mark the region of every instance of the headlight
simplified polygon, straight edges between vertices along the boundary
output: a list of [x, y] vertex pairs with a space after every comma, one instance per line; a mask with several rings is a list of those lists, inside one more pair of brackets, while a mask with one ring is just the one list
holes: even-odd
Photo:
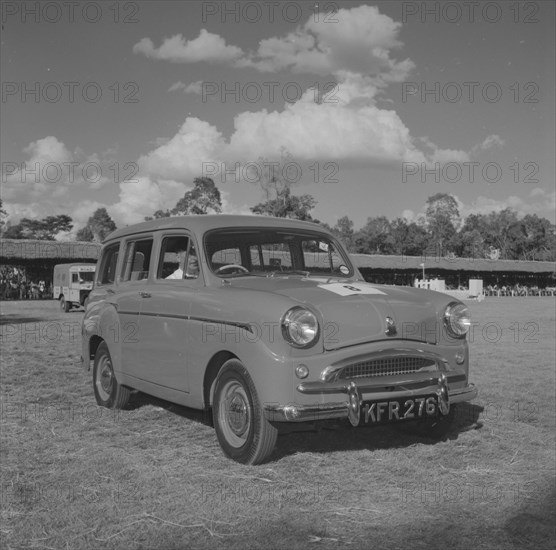
[[463, 338], [469, 330], [471, 323], [469, 309], [463, 304], [454, 302], [447, 306], [444, 315], [444, 321], [450, 336], [457, 338]]
[[283, 317], [281, 323], [282, 333], [285, 339], [293, 346], [299, 348], [307, 348], [314, 344], [318, 338], [319, 332], [319, 326], [316, 316], [310, 311], [300, 306], [296, 306], [287, 311]]

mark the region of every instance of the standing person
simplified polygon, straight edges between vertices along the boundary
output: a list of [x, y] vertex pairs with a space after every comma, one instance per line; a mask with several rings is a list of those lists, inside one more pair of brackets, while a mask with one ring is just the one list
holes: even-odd
[[27, 287], [26, 283], [24, 279], [22, 279], [19, 284], [19, 300], [23, 300], [27, 298]]

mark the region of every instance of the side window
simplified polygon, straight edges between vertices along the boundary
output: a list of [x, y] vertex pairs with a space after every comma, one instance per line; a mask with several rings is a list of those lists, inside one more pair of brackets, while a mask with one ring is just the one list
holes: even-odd
[[170, 280], [183, 279], [184, 268], [186, 260], [189, 242], [189, 238], [185, 236], [175, 236], [171, 237], [165, 237], [162, 242], [161, 251], [157, 272], [157, 279], [168, 279]]
[[105, 249], [101, 263], [97, 280], [97, 285], [108, 284], [113, 284], [115, 279], [117, 260], [118, 262], [119, 247], [119, 243], [110, 246]]
[[77, 283], [79, 282], [79, 278], [77, 273], [72, 273], [72, 283]]
[[186, 236], [173, 236], [171, 237], [165, 237], [162, 242], [161, 251], [157, 273], [157, 278], [170, 280], [197, 279], [199, 275], [199, 268], [196, 251], [192, 241]]
[[127, 242], [126, 251], [125, 251], [122, 281], [136, 281], [148, 278], [150, 261], [153, 243], [153, 238]]

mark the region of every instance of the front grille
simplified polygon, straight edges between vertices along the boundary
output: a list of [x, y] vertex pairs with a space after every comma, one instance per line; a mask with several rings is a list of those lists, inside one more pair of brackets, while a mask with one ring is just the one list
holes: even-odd
[[401, 357], [385, 358], [360, 362], [344, 367], [340, 372], [338, 378], [343, 379], [348, 379], [379, 376], [384, 376], [415, 373], [415, 372], [426, 367], [434, 367], [436, 364], [434, 360], [426, 358], [420, 357], [403, 356]]

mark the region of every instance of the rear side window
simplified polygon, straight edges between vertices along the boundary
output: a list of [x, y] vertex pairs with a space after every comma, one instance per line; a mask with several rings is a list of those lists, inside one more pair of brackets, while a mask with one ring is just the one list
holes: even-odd
[[105, 249], [101, 263], [99, 273], [97, 284], [113, 284], [115, 279], [119, 250], [119, 243], [110, 246]]
[[128, 242], [126, 247], [122, 281], [136, 281], [148, 278], [150, 261], [153, 244], [153, 238], [133, 241]]

